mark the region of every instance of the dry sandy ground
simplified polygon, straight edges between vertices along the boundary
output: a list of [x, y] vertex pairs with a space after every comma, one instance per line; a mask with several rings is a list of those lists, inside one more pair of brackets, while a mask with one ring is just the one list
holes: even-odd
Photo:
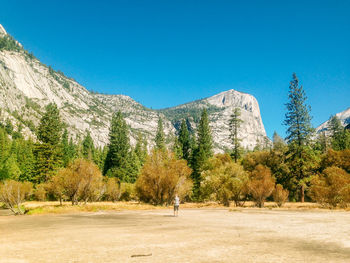
[[[0, 262], [128, 262], [256, 262], [350, 262], [350, 212], [334, 211], [289, 211], [260, 209], [245, 209], [231, 212], [226, 209], [182, 209], [178, 218], [171, 217], [172, 210], [160, 210], [84, 213], [60, 215], [12, 216], [0, 216]], [[133, 258], [132, 255], [147, 255]]]

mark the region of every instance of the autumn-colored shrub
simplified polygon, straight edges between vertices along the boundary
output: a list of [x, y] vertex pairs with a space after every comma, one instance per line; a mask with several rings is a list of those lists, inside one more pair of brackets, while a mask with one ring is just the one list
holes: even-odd
[[119, 180], [116, 178], [108, 178], [106, 182], [106, 191], [105, 193], [107, 200], [115, 202], [115, 201], [119, 200], [120, 196], [121, 196], [121, 192]]
[[136, 183], [136, 192], [140, 200], [143, 201], [158, 205], [169, 204], [171, 203], [176, 193], [177, 193], [182, 201], [191, 191], [192, 187], [190, 178], [191, 170], [187, 165], [186, 160], [177, 160], [174, 154], [166, 151], [158, 150], [154, 150], [147, 159], [141, 171], [141, 173]]
[[52, 176], [48, 182], [46, 184], [46, 190], [48, 194], [50, 194], [56, 198], [60, 201], [60, 205], [62, 205], [62, 201], [68, 197], [65, 194], [65, 178], [66, 174], [62, 171], [59, 171], [56, 175]]
[[14, 214], [24, 214], [24, 210], [22, 206], [22, 204], [32, 193], [33, 188], [31, 183], [29, 182], [20, 182], [12, 180], [7, 180], [0, 184], [0, 201], [4, 203], [7, 208], [11, 210]]
[[329, 149], [323, 158], [321, 164], [321, 168], [325, 169], [329, 167], [335, 166], [341, 168], [347, 172], [350, 173], [350, 149], [340, 151], [336, 151], [331, 149], [330, 150]]
[[134, 200], [137, 198], [136, 195], [136, 189], [135, 184], [123, 182], [120, 186], [120, 200], [125, 201], [129, 201]]
[[218, 201], [228, 207], [232, 199], [234, 201], [236, 206], [242, 206], [245, 201], [248, 188], [247, 188], [249, 179], [248, 176], [241, 165], [235, 163], [230, 159], [223, 162], [226, 159], [217, 160], [216, 156], [208, 162], [212, 163], [211, 167], [212, 168], [202, 173], [203, 179], [201, 190], [202, 199], [214, 199]]
[[249, 191], [255, 201], [256, 205], [260, 208], [264, 206], [264, 203], [267, 197], [269, 197], [272, 193], [274, 189], [275, 184], [275, 180], [272, 178], [270, 169], [262, 165], [257, 165], [253, 171], [251, 172], [249, 186]]
[[46, 200], [47, 190], [46, 191], [47, 187], [46, 184], [43, 183], [41, 184], [36, 185], [34, 191], [34, 195], [35, 199], [39, 201], [43, 201]]
[[71, 201], [73, 205], [79, 203], [77, 202], [81, 200], [85, 202], [90, 201], [95, 201], [100, 199], [104, 192], [104, 188], [103, 179], [102, 175], [98, 167], [92, 161], [81, 159], [77, 159], [70, 164], [67, 168], [61, 169], [58, 173], [50, 182], [52, 189], [52, 191], [62, 198], [64, 196], [68, 198]]
[[310, 191], [310, 195], [313, 200], [321, 204], [326, 206], [337, 207], [338, 204], [344, 206], [350, 202], [350, 175], [340, 168], [336, 167], [329, 167], [322, 172], [322, 174], [313, 177], [311, 181]]
[[277, 184], [273, 192], [273, 199], [276, 203], [279, 206], [277, 207], [282, 207], [284, 203], [288, 200], [289, 191], [285, 189], [283, 189], [283, 186], [279, 184]]

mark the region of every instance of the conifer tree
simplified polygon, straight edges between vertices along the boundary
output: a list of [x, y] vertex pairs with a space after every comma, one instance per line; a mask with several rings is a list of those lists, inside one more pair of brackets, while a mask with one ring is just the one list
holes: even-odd
[[130, 176], [130, 172], [132, 165], [130, 162], [132, 161], [130, 157], [131, 151], [128, 127], [120, 111], [113, 115], [109, 134], [109, 139], [108, 150], [104, 166], [104, 174], [110, 177], [117, 177], [122, 181], [129, 182], [133, 180]]
[[306, 181], [311, 171], [314, 167], [315, 156], [309, 144], [310, 138], [313, 133], [313, 129], [311, 125], [311, 118], [310, 114], [311, 108], [306, 103], [307, 98], [303, 87], [299, 84], [299, 80], [294, 72], [292, 81], [290, 82], [289, 91], [289, 102], [286, 104], [287, 110], [284, 123], [287, 127], [287, 135], [286, 139], [289, 145], [288, 160], [291, 171], [293, 175], [292, 181], [296, 188], [300, 187], [300, 201], [304, 202], [304, 193]]
[[147, 142], [142, 135], [141, 132], [138, 132], [136, 141], [135, 150], [134, 148], [135, 153], [137, 156], [140, 162], [141, 166], [143, 165], [146, 160], [147, 154]]
[[240, 143], [241, 139], [238, 136], [238, 132], [242, 122], [244, 122], [240, 119], [241, 113], [241, 112], [239, 108], [235, 108], [232, 114], [231, 115], [229, 123], [230, 132], [230, 136], [231, 142], [233, 146], [233, 150], [232, 155], [235, 162], [237, 163], [237, 161], [240, 157], [241, 148]]
[[274, 130], [273, 137], [273, 149], [279, 151], [283, 152], [287, 145], [282, 137], [275, 131]]
[[58, 168], [62, 165], [62, 151], [61, 142], [62, 130], [63, 126], [60, 118], [59, 111], [56, 104], [52, 103], [46, 106], [46, 110], [40, 121], [39, 126], [37, 130], [37, 137], [40, 142], [35, 145], [35, 155], [36, 159], [35, 168], [35, 177], [34, 179], [36, 183], [44, 182], [53, 175]]
[[188, 129], [187, 122], [184, 120], [182, 120], [182, 121], [179, 132], [178, 141], [181, 151], [181, 158], [185, 159], [188, 163], [190, 161], [191, 153], [191, 141], [190, 134]]
[[157, 132], [155, 138], [155, 149], [160, 150], [166, 150], [165, 137], [164, 129], [163, 126], [163, 122], [160, 116], [158, 120]]
[[331, 142], [332, 148], [335, 150], [343, 150], [347, 148], [346, 145], [346, 131], [342, 125], [342, 124], [339, 118], [335, 115], [336, 116], [331, 116], [328, 126], [330, 132]]
[[71, 137], [69, 141], [68, 134], [68, 133], [67, 129], [65, 129], [62, 136], [62, 143], [61, 141], [62, 147], [62, 153], [63, 157], [62, 158], [63, 162], [63, 166], [66, 167], [75, 157], [76, 159], [76, 147], [73, 142], [73, 140]]
[[95, 156], [95, 149], [93, 141], [89, 131], [87, 131], [87, 133], [82, 143], [82, 151], [83, 156], [85, 159], [94, 160]]
[[213, 156], [212, 143], [212, 138], [211, 131], [209, 125], [208, 114], [205, 108], [202, 112], [200, 122], [197, 131], [197, 144], [193, 154], [192, 163], [192, 167], [193, 171], [192, 176], [194, 183], [194, 188], [193, 190], [195, 198], [199, 198], [199, 192], [201, 180], [201, 173], [205, 164], [209, 158]]

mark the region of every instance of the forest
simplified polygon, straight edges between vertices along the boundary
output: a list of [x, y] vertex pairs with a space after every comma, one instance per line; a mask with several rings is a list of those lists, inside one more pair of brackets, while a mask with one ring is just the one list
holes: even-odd
[[168, 136], [164, 133], [162, 117], [159, 117], [157, 132], [151, 147], [142, 135], [138, 133], [136, 145], [132, 146], [130, 142], [130, 129], [121, 112], [114, 113], [111, 121], [109, 135], [109, 144], [102, 148], [96, 147], [88, 131], [82, 140], [73, 140], [61, 119], [58, 107], [54, 104], [48, 104], [36, 130], [36, 140], [25, 139], [21, 133], [20, 124], [15, 131], [10, 121], [6, 119], [0, 123], [0, 202], [15, 214], [23, 214], [27, 212], [22, 203], [27, 200], [47, 200], [70, 201], [72, 205], [101, 200], [115, 201], [122, 200], [135, 200], [156, 205], [170, 205], [177, 193], [183, 202], [200, 202], [215, 201], [229, 207], [232, 202], [235, 206], [243, 206], [247, 200], [254, 201], [257, 207], [263, 207], [266, 200], [272, 200], [280, 207], [286, 202], [316, 202], [328, 208], [347, 207], [350, 203], [350, 130], [344, 127], [336, 116], [331, 116], [327, 130], [316, 134], [311, 124], [311, 112], [304, 89], [299, 83], [298, 77], [294, 73], [289, 88], [285, 114], [286, 138], [282, 138], [275, 132], [271, 143], [256, 146], [252, 151], [241, 148], [241, 130], [240, 108], [234, 109], [228, 124], [232, 149], [226, 153], [214, 154], [212, 136], [206, 107], [201, 112], [197, 131], [190, 130], [184, 117], [180, 127], [171, 144], [166, 144]]

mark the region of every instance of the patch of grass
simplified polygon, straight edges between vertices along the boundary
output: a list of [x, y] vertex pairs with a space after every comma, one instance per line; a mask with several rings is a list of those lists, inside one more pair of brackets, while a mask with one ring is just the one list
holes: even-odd
[[29, 215], [52, 214], [61, 214], [70, 213], [87, 212], [110, 211], [135, 210], [149, 210], [166, 208], [167, 207], [155, 206], [151, 205], [142, 203], [134, 202], [114, 202], [116, 203], [108, 202], [98, 202], [83, 204], [75, 205], [73, 206], [66, 201], [62, 206], [57, 203], [59, 202], [28, 202], [24, 205], [28, 211], [26, 214]]

